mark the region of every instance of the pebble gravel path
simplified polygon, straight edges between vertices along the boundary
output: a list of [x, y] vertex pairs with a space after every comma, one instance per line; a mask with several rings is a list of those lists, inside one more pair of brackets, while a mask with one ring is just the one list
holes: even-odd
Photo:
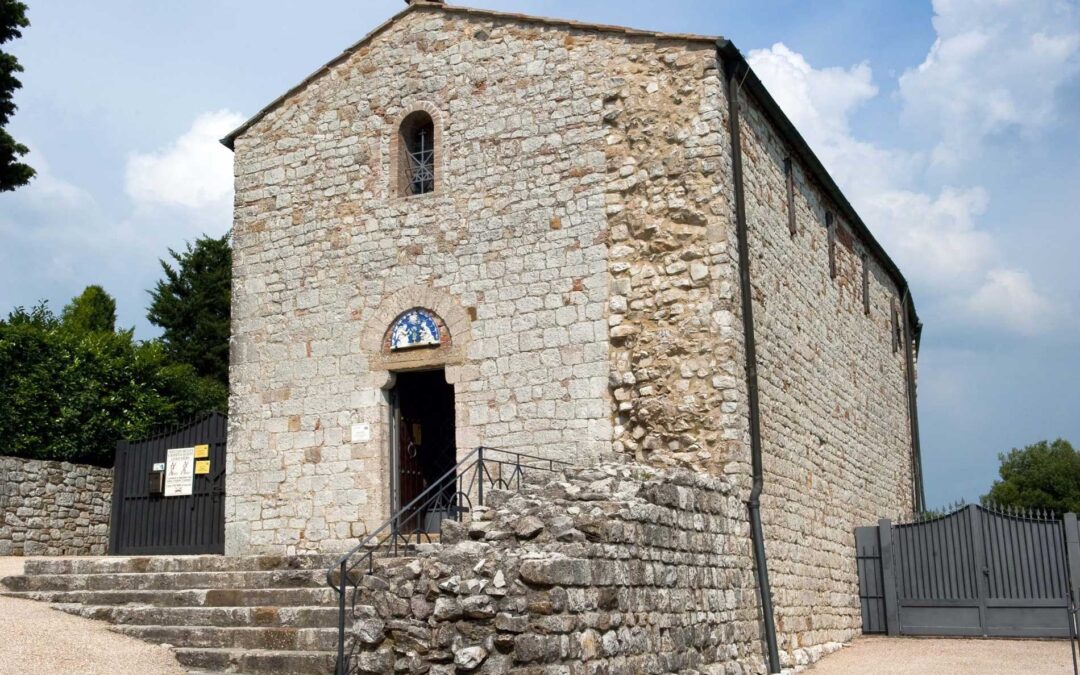
[[[111, 632], [107, 628], [107, 624], [70, 615], [51, 608], [45, 603], [0, 596], [0, 673], [26, 675], [184, 675], [188, 672], [178, 664], [168, 649]], [[0, 558], [0, 577], [22, 574], [23, 558]]]
[[923, 638], [866, 636], [855, 639], [851, 645], [824, 658], [806, 671], [808, 675], [1073, 675], [1072, 662], [1068, 640], [1034, 640]]

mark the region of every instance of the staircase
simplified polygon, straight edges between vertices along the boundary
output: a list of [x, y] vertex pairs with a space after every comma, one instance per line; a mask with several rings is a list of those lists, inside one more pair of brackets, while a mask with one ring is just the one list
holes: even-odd
[[326, 569], [329, 559], [318, 556], [281, 557], [275, 556], [222, 557], [217, 556], [26, 560], [24, 575], [2, 579], [3, 595], [50, 602], [65, 612], [114, 624], [111, 630], [154, 643], [171, 645], [180, 664], [199, 673], [306, 674], [333, 673], [337, 640], [338, 601], [334, 589], [327, 586]]
[[[381, 572], [408, 563], [418, 551], [439, 545], [438, 525], [444, 519], [463, 521], [474, 507], [483, 506], [485, 490], [519, 491], [524, 483], [568, 465], [564, 462], [490, 448], [477, 448], [343, 557], [311, 556], [173, 556], [27, 560], [23, 575], [0, 579], [0, 595], [50, 602], [58, 609], [82, 617], [110, 622], [115, 632], [171, 647], [181, 665], [196, 673], [245, 673], [249, 675], [311, 675], [350, 672], [353, 646], [350, 626], [361, 608], [353, 606], [363, 583], [376, 583]], [[435, 515], [435, 531], [429, 531], [428, 517]]]

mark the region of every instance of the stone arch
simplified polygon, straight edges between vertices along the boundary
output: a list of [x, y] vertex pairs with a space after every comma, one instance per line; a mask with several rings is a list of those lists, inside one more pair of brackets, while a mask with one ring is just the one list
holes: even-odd
[[[459, 381], [471, 339], [471, 323], [468, 313], [452, 295], [440, 289], [416, 285], [404, 288], [386, 297], [370, 315], [361, 334], [361, 349], [369, 359], [370, 369], [373, 374], [382, 374], [379, 378], [382, 388], [393, 387], [393, 371], [445, 367], [447, 379], [452, 384]], [[384, 349], [384, 341], [391, 325], [402, 313], [415, 308], [422, 308], [434, 314], [448, 333], [448, 338], [438, 347], [421, 348], [400, 352], [394, 352]]]
[[432, 102], [420, 100], [413, 101], [407, 100], [402, 102], [402, 110], [394, 120], [389, 132], [389, 148], [388, 157], [390, 165], [387, 174], [389, 178], [388, 194], [397, 197], [420, 197], [424, 195], [411, 195], [403, 189], [402, 177], [404, 168], [401, 163], [401, 157], [403, 156], [401, 130], [408, 120], [420, 113], [425, 114], [430, 118], [433, 129], [434, 167], [433, 190], [429, 194], [437, 193], [442, 189], [446, 163], [446, 152], [443, 140], [444, 119], [441, 110]]

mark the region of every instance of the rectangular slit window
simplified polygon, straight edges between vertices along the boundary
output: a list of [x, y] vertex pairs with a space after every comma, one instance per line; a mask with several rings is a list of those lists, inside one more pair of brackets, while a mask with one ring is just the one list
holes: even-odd
[[793, 238], [797, 233], [797, 227], [794, 198], [794, 172], [791, 157], [785, 159], [784, 166], [786, 181], [788, 220], [789, 232]]
[[895, 354], [899, 349], [899, 323], [897, 309], [895, 299], [891, 299], [891, 323], [892, 345], [892, 350]]
[[870, 315], [869, 280], [869, 272], [868, 257], [866, 253], [861, 254], [862, 268], [862, 291], [864, 314], [868, 316]]
[[833, 213], [830, 211], [826, 211], [826, 222], [828, 242], [829, 271], [831, 279], [835, 279], [837, 274], [835, 248], [835, 225]]

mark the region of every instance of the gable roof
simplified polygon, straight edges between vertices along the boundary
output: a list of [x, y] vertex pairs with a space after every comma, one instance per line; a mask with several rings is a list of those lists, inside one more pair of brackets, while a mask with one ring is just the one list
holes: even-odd
[[271, 102], [221, 140], [222, 144], [232, 150], [236, 139], [287, 99], [302, 90], [309, 84], [362, 48], [369, 44], [372, 40], [411, 13], [419, 11], [434, 11], [452, 14], [522, 22], [571, 29], [619, 34], [631, 37], [642, 37], [660, 40], [671, 40], [715, 45], [721, 37], [644, 30], [618, 26], [497, 11], [449, 5], [430, 2], [413, 2], [308, 76], [299, 83]]
[[740, 86], [745, 88], [761, 106], [763, 111], [792, 152], [803, 161], [805, 169], [826, 194], [869, 251], [873, 254], [896, 285], [901, 295], [906, 295], [909, 301], [909, 320], [913, 330], [917, 353], [923, 327], [914, 306], [909, 284], [897, 266], [871, 232], [802, 136], [765, 87], [737, 47], [724, 37], [644, 30], [619, 26], [448, 5], [441, 2], [410, 2], [407, 7], [390, 18], [283, 94], [275, 99], [222, 139], [221, 143], [232, 150], [236, 139], [289, 98], [342, 62], [413, 11], [430, 11], [535, 24], [567, 29], [617, 34], [627, 36], [713, 45], [721, 57], [734, 63], [745, 75]]

